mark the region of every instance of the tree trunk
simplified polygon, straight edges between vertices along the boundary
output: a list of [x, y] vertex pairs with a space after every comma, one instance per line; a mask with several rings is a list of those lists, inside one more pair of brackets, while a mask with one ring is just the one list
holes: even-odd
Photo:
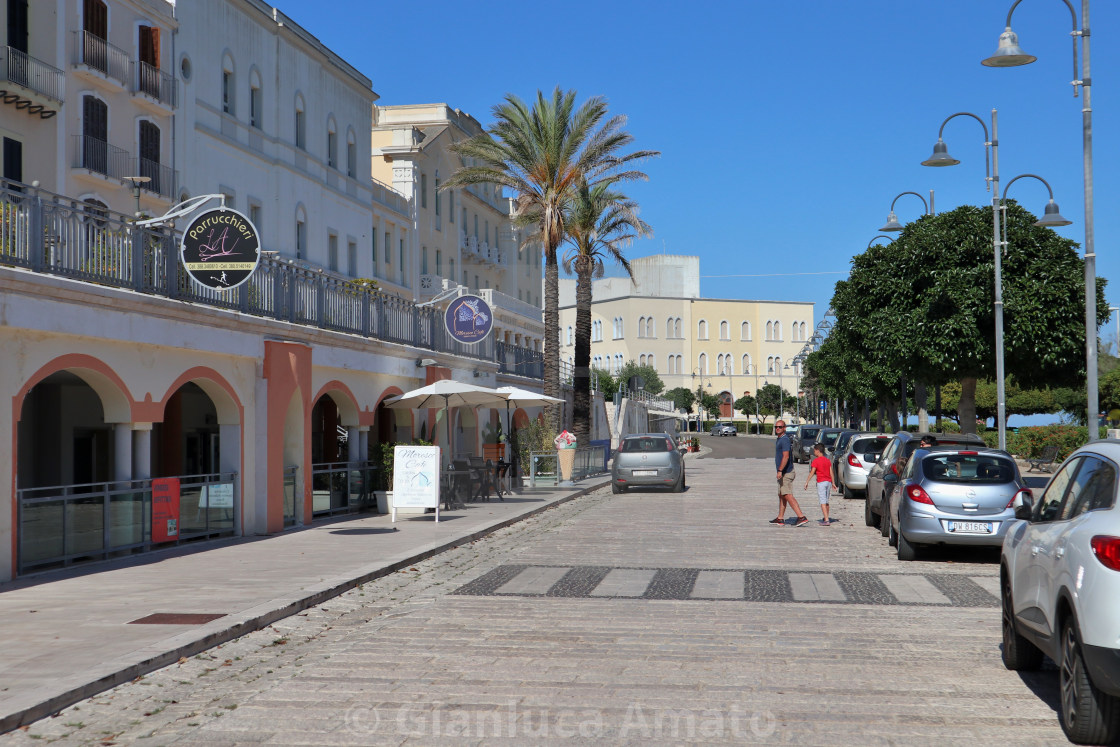
[[900, 412], [897, 401], [892, 398], [887, 398], [884, 402], [888, 422], [892, 433], [900, 432], [901, 428], [899, 417]]
[[977, 430], [976, 419], [976, 396], [977, 379], [972, 376], [960, 379], [961, 391], [958, 407], [958, 418], [961, 432], [967, 434], [976, 434]]
[[914, 394], [915, 404], [918, 411], [919, 432], [930, 432], [929, 417], [929, 413], [927, 408], [928, 400], [928, 392], [926, 384], [915, 381], [914, 390]]
[[574, 366], [573, 379], [574, 398], [573, 409], [573, 432], [577, 439], [577, 445], [581, 447], [588, 446], [590, 439], [591, 394], [590, 389], [590, 352], [592, 289], [592, 263], [587, 261], [577, 261], [576, 309]]
[[[559, 376], [559, 348], [560, 338], [558, 304], [558, 283], [559, 277], [557, 259], [557, 246], [546, 246], [545, 259], [544, 339], [543, 343], [544, 393], [549, 396], [561, 398], [561, 392]], [[561, 405], [557, 404], [545, 410], [551, 414], [552, 425], [558, 429], [561, 423]]]

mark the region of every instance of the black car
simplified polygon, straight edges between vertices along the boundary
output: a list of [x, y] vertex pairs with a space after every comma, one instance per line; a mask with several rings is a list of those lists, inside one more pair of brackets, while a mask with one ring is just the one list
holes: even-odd
[[853, 436], [860, 431], [849, 429], [842, 429], [838, 435], [833, 446], [831, 454], [832, 468], [831, 475], [832, 475], [834, 487], [838, 489], [841, 487], [838, 476], [839, 464], [842, 454], [846, 451], [848, 444]]
[[795, 462], [807, 463], [811, 460], [812, 450], [812, 445], [815, 443], [820, 432], [824, 426], [817, 424], [803, 424], [800, 427], [796, 436], [791, 439], [792, 443], [792, 453]]

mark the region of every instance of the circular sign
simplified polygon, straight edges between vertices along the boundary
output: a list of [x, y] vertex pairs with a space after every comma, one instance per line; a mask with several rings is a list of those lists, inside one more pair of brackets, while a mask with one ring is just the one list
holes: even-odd
[[246, 216], [231, 208], [220, 208], [206, 211], [193, 218], [183, 233], [181, 243], [181, 261], [189, 276], [197, 283], [215, 290], [229, 290], [237, 287], [249, 279], [259, 264], [260, 256], [260, 241], [256, 228]]
[[445, 312], [445, 326], [451, 337], [460, 342], [470, 344], [481, 342], [490, 332], [493, 326], [493, 318], [491, 309], [485, 300], [477, 296], [471, 295], [463, 295], [452, 300]]

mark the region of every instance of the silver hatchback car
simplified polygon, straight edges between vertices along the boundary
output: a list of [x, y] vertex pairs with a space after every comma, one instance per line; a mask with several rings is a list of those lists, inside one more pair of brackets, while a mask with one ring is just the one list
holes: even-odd
[[1014, 508], [1015, 499], [1023, 495], [1029, 503], [1031, 492], [1022, 479], [1015, 462], [1006, 452], [988, 448], [934, 447], [916, 449], [904, 469], [897, 488], [889, 497], [890, 504], [886, 518], [890, 523], [888, 534], [890, 545], [896, 546], [899, 560], [914, 560], [921, 545], [938, 544], [1000, 547], [1008, 527], [1015, 521]]
[[847, 447], [837, 460], [836, 479], [845, 499], [855, 498], [857, 493], [865, 493], [867, 486], [867, 477], [869, 472], [879, 459], [892, 437], [886, 434], [865, 432], [854, 434], [847, 443]]
[[666, 433], [645, 433], [626, 436], [622, 439], [612, 461], [611, 482], [613, 493], [622, 493], [633, 487], [666, 487], [676, 492], [683, 492], [686, 488], [683, 456], [675, 446], [672, 436]]
[[1000, 571], [1003, 632], [1002, 650], [1004, 665], [1013, 670], [1039, 669], [1044, 653], [1058, 666], [1061, 725], [1070, 741], [1082, 744], [1110, 744], [1120, 738], [1120, 509], [1117, 504], [1120, 470], [1120, 440], [1096, 441], [1075, 451], [1058, 469], [1035, 505], [1019, 501], [1014, 515], [1022, 520], [1010, 526], [1003, 545]]

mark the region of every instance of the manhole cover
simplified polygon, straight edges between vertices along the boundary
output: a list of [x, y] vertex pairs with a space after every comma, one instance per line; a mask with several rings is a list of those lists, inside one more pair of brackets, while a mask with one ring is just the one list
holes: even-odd
[[129, 622], [128, 624], [173, 625], [201, 625], [225, 616], [225, 614], [197, 613], [155, 613]]

